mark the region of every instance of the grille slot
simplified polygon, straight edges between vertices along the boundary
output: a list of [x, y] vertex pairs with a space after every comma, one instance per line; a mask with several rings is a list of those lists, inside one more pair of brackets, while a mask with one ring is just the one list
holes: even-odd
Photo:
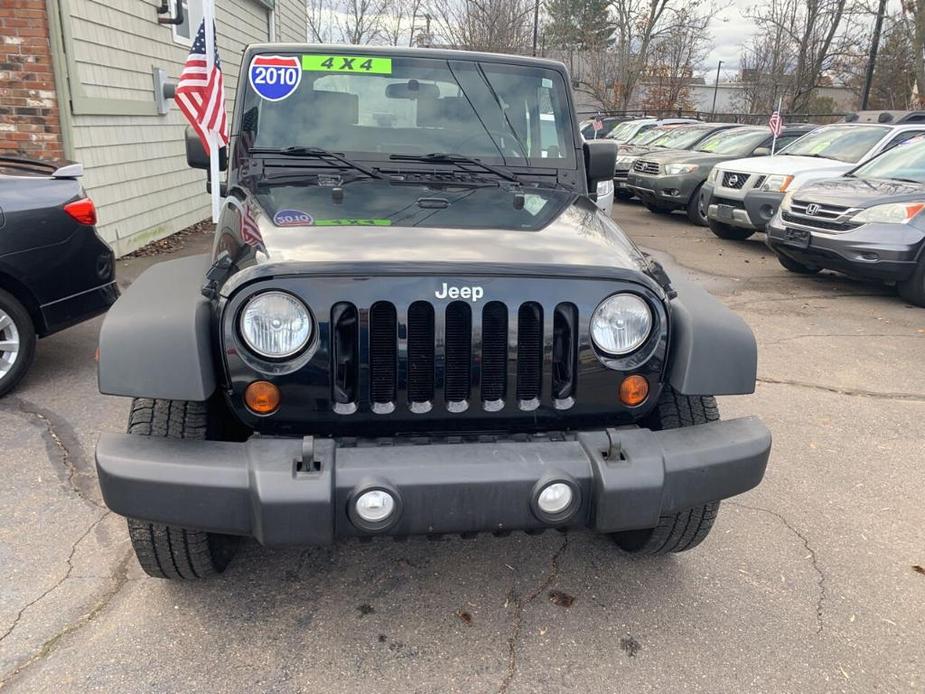
[[553, 397], [558, 400], [565, 400], [574, 396], [576, 383], [578, 338], [578, 311], [575, 305], [568, 303], [562, 303], [557, 306], [554, 313], [553, 338], [552, 385]]
[[504, 399], [506, 387], [507, 352], [508, 346], [508, 319], [506, 306], [500, 302], [490, 302], [484, 307], [482, 317], [481, 390], [481, 399], [486, 402], [497, 401]]
[[332, 346], [331, 350], [332, 368], [332, 399], [336, 405], [355, 405], [358, 400], [359, 366], [359, 329], [358, 312], [354, 305], [347, 303], [337, 303], [332, 307], [331, 318]]
[[410, 305], [408, 312], [408, 400], [413, 403], [429, 402], [433, 399], [435, 358], [434, 341], [434, 310], [431, 304], [419, 301]]
[[373, 403], [394, 403], [396, 396], [397, 349], [397, 330], [396, 309], [391, 303], [379, 302], [371, 307], [369, 314], [369, 334], [370, 398]]
[[531, 302], [520, 305], [518, 316], [518, 331], [517, 398], [521, 401], [529, 401], [540, 398], [542, 381], [543, 337], [543, 316], [542, 308], [539, 304]]
[[470, 306], [466, 303], [458, 301], [448, 304], [446, 311], [445, 338], [446, 342], [445, 353], [445, 399], [450, 402], [468, 401], [470, 395], [471, 373], [471, 337], [472, 319]]

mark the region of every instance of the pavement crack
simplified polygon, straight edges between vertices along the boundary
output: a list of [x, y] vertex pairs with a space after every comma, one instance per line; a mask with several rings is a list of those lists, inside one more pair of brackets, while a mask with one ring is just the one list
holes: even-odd
[[80, 443], [70, 426], [55, 414], [21, 398], [14, 397], [9, 399], [18, 409], [1, 408], [12, 414], [22, 416], [39, 428], [45, 441], [50, 461], [55, 457], [59, 457], [64, 469], [66, 482], [69, 488], [83, 500], [90, 505], [100, 509], [105, 509], [104, 505], [95, 499], [96, 479], [80, 450]]
[[816, 552], [810, 543], [808, 538], [785, 517], [781, 513], [762, 507], [748, 505], [737, 501], [726, 501], [729, 505], [769, 515], [777, 519], [800, 540], [809, 554], [813, 568], [817, 575], [817, 597], [815, 605], [815, 614], [817, 626], [816, 633], [820, 634], [823, 630], [823, 608], [827, 598], [826, 576], [822, 569]]
[[62, 639], [96, 619], [100, 614], [122, 590], [128, 581], [128, 566], [132, 555], [129, 551], [119, 563], [111, 577], [113, 582], [110, 588], [97, 602], [91, 610], [72, 623], [68, 624], [47, 640], [42, 645], [33, 655], [19, 665], [0, 680], [0, 690], [8, 685], [28, 668], [47, 657], [55, 651]]
[[72, 545], [70, 552], [66, 560], [66, 570], [63, 576], [50, 587], [37, 597], [22, 607], [18, 612], [12, 623], [0, 636], [0, 644], [12, 634], [20, 622], [25, 613], [32, 607], [43, 600], [71, 577], [74, 568], [73, 562], [77, 549], [80, 544], [111, 512], [107, 511], [102, 514], [92, 523], [88, 527]]
[[514, 607], [511, 620], [511, 632], [507, 643], [508, 647], [508, 669], [497, 693], [502, 694], [508, 690], [516, 674], [517, 666], [517, 648], [522, 628], [524, 610], [556, 582], [559, 574], [559, 560], [568, 547], [569, 537], [567, 530], [563, 536], [563, 542], [550, 559], [550, 566], [543, 580], [529, 593], [524, 597], [516, 594], [512, 583], [507, 602]]
[[816, 390], [854, 397], [862, 397], [875, 399], [917, 402], [925, 402], [925, 395], [914, 393], [871, 391], [853, 388], [841, 388], [834, 386], [828, 386], [804, 381], [783, 379], [759, 376], [756, 380], [760, 383], [776, 385], [783, 385]]

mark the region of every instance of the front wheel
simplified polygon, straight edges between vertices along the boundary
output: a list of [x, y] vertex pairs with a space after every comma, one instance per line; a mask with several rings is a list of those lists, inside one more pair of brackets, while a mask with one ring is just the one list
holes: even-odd
[[[654, 528], [618, 532], [612, 534], [612, 538], [620, 549], [631, 555], [652, 556], [686, 551], [699, 545], [707, 536], [712, 528], [721, 502], [716, 501], [676, 513], [662, 515]], [[665, 430], [693, 426], [719, 420], [720, 416], [715, 398], [711, 396], [688, 396], [679, 394], [667, 385], [663, 391], [656, 410], [641, 424], [653, 430]]]
[[702, 184], [694, 190], [694, 191], [688, 203], [686, 213], [687, 211], [688, 220], [693, 224], [697, 226], [704, 227], [708, 226], [708, 220], [705, 206], [701, 198]]
[[897, 288], [899, 295], [907, 301], [917, 306], [925, 307], [925, 257], [921, 257], [913, 274], [909, 279], [898, 283]]
[[718, 221], [713, 219], [708, 219], [708, 225], [710, 229], [716, 236], [725, 240], [744, 240], [750, 238], [757, 230], [735, 227]]
[[36, 337], [32, 320], [24, 306], [14, 296], [0, 289], [0, 397], [11, 391], [24, 377], [34, 357]]
[[[156, 578], [188, 580], [201, 579], [223, 572], [235, 553], [240, 538], [197, 530], [181, 528], [129, 518], [127, 520], [130, 539], [140, 565], [148, 575]], [[210, 425], [208, 403], [137, 398], [133, 401], [129, 419], [128, 433], [135, 435], [182, 439], [206, 439]]]
[[777, 255], [779, 263], [786, 269], [791, 272], [799, 274], [811, 275], [819, 273], [821, 269], [820, 267], [812, 265], [805, 265], [796, 261], [789, 257], [784, 255]]

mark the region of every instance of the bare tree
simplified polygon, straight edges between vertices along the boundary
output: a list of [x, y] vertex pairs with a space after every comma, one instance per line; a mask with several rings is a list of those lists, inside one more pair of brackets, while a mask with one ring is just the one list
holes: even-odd
[[416, 27], [420, 18], [426, 14], [424, 7], [424, 0], [391, 0], [386, 6], [380, 23], [381, 29], [381, 36], [387, 44], [395, 46], [404, 45], [410, 46], [414, 45]]
[[381, 40], [384, 32], [387, 0], [307, 0], [306, 9], [309, 39], [320, 42], [363, 44], [375, 43]]
[[533, 15], [535, 6], [534, 0], [431, 0], [428, 5], [440, 37], [445, 43], [470, 50], [510, 53], [526, 53], [532, 42]]
[[911, 47], [913, 58], [913, 67], [918, 105], [925, 103], [925, 0], [902, 0], [902, 13], [904, 30]]
[[709, 39], [708, 26], [711, 18], [707, 15], [693, 15], [676, 22], [665, 32], [657, 37], [650, 48], [650, 56], [645, 75], [645, 97], [643, 104], [646, 109], [659, 111], [676, 110], [691, 110], [693, 106], [690, 95], [690, 86], [695, 70], [701, 67], [706, 54]]
[[757, 25], [756, 40], [745, 52], [743, 63], [748, 66], [749, 76], [743, 75], [743, 81], [751, 78], [757, 94], [767, 94], [765, 87], [769, 80], [777, 93], [784, 97], [785, 107], [791, 112], [807, 112], [817, 100], [817, 89], [831, 83], [833, 75], [837, 74], [843, 61], [857, 54], [854, 38], [859, 30], [858, 22], [864, 17], [865, 9], [859, 0], [770, 0], [748, 15]]

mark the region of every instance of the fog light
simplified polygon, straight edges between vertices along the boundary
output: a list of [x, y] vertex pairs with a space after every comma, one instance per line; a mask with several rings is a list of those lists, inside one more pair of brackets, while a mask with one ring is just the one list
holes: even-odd
[[394, 511], [396, 506], [395, 499], [389, 492], [377, 489], [365, 492], [358, 497], [355, 503], [355, 510], [358, 517], [363, 521], [370, 524], [380, 524], [390, 518]]
[[626, 377], [622, 382], [619, 389], [619, 396], [622, 403], [628, 406], [633, 407], [640, 405], [646, 400], [649, 392], [649, 387], [648, 382], [645, 377], [637, 374], [633, 374]]
[[244, 396], [245, 402], [248, 408], [257, 415], [270, 415], [278, 409], [280, 402], [280, 392], [277, 386], [267, 381], [255, 381], [247, 386]]
[[546, 486], [540, 493], [537, 499], [537, 505], [542, 512], [551, 516], [558, 515], [567, 509], [572, 503], [574, 496], [572, 489], [568, 484], [557, 482]]

